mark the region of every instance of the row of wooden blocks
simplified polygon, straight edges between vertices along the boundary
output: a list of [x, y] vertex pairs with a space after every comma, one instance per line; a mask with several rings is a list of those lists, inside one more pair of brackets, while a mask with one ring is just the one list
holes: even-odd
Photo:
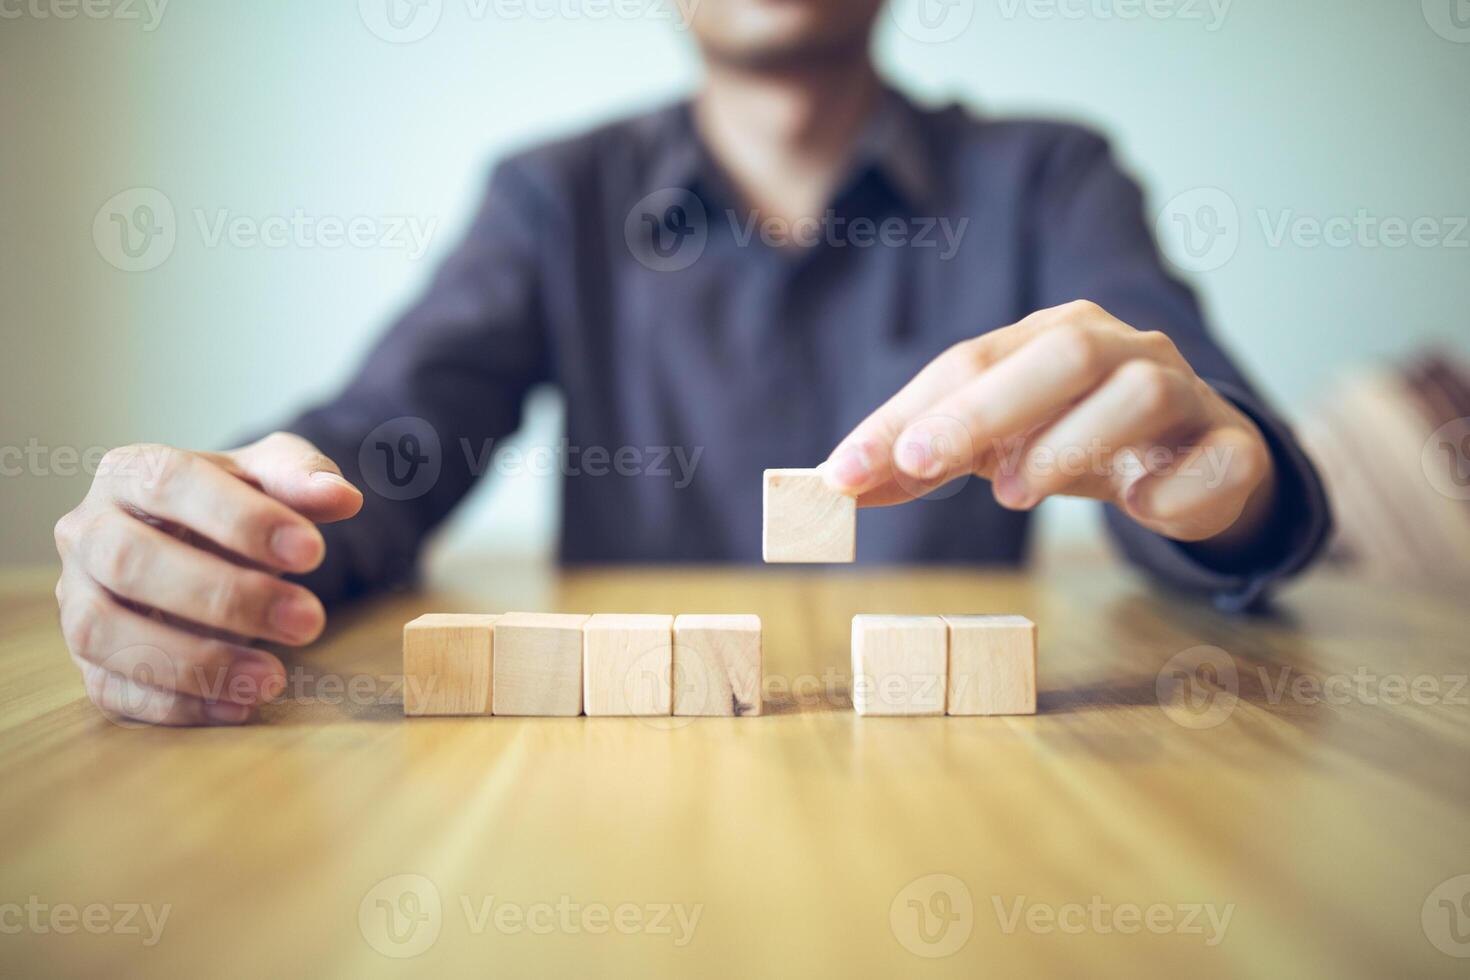
[[600, 716], [732, 716], [761, 714], [762, 652], [760, 619], [753, 615], [698, 615], [578, 614], [513, 612], [504, 614], [429, 614], [405, 624], [403, 651], [405, 715]]
[[981, 715], [1034, 714], [1036, 710], [1036, 625], [1026, 617], [1005, 615], [918, 616], [860, 615], [853, 617], [851, 647], [854, 709], [862, 715]]
[[[762, 623], [754, 615], [585, 615], [516, 612], [504, 614], [430, 614], [405, 625], [403, 655], [405, 713], [409, 715], [592, 716], [736, 716], [762, 713]], [[1025, 617], [982, 615], [936, 616], [859, 615], [852, 618], [852, 702], [861, 715], [976, 715], [1033, 714], [1036, 709], [1036, 626]]]

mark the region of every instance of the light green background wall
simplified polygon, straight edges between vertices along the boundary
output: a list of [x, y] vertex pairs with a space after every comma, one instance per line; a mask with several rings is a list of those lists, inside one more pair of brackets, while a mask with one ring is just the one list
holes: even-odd
[[[0, 328], [4, 329], [0, 539], [5, 562], [47, 557], [53, 520], [83, 495], [88, 478], [67, 475], [73, 450], [145, 440], [209, 447], [278, 419], [307, 398], [328, 393], [391, 316], [419, 288], [465, 223], [489, 163], [507, 149], [661, 100], [694, 84], [698, 69], [686, 37], [663, 16], [530, 15], [579, 8], [572, 0], [445, 0], [436, 30], [413, 44], [387, 43], [369, 30], [377, 0], [169, 2], [156, 20], [144, 3], [81, 9], [68, 0], [0, 0]], [[1239, 216], [1228, 262], [1194, 276], [1225, 341], [1289, 413], [1311, 404], [1336, 370], [1434, 343], [1470, 348], [1470, 247], [1273, 244], [1265, 228], [1287, 216], [1433, 218], [1441, 236], [1470, 213], [1470, 5], [1463, 0], [1213, 0], [952, 0], [949, 41], [921, 44], [885, 16], [877, 48], [887, 74], [926, 99], [959, 98], [985, 112], [1056, 114], [1101, 126], [1149, 189], [1151, 210], [1195, 188], [1223, 189]], [[263, 219], [300, 210], [316, 218], [409, 216], [437, 224], [424, 257], [395, 248], [208, 245], [195, 213]], [[553, 488], [531, 477], [487, 486], [455, 521], [455, 546], [543, 552], [555, 529]], [[139, 186], [161, 189], [177, 211], [177, 244], [161, 267], [127, 274], [107, 263], [92, 242], [93, 219], [111, 195]], [[555, 438], [556, 407], [545, 401], [534, 415], [532, 439]], [[1053, 534], [1081, 528], [1074, 509], [1054, 510]], [[905, 0], [895, 14], [910, 19], [916, 2]]]

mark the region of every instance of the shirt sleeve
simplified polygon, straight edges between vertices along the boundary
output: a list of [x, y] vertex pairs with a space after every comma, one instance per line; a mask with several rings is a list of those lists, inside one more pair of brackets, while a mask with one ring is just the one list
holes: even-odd
[[1103, 139], [1082, 130], [1071, 130], [1053, 149], [1041, 174], [1036, 253], [1036, 308], [1047, 308], [1078, 299], [1089, 299], [1139, 330], [1158, 330], [1168, 334], [1198, 375], [1257, 423], [1270, 448], [1278, 475], [1278, 500], [1268, 528], [1252, 550], [1232, 556], [1228, 565], [1206, 561], [1190, 545], [1162, 537], [1134, 523], [1114, 507], [1107, 507], [1107, 528], [1126, 556], [1167, 585], [1211, 596], [1218, 607], [1238, 612], [1261, 603], [1275, 585], [1308, 565], [1321, 551], [1331, 527], [1330, 509], [1320, 478], [1289, 429], [1271, 410], [1209, 333], [1194, 293], [1166, 271], [1144, 216], [1143, 199], [1137, 184], [1120, 170]]
[[525, 395], [549, 374], [535, 252], [535, 191], [513, 168], [502, 166], [491, 177], [484, 200], [467, 234], [439, 268], [429, 287], [371, 350], [350, 382], [333, 399], [300, 415], [284, 427], [314, 442], [365, 495], [362, 510], [354, 519], [322, 527], [327, 543], [326, 561], [317, 571], [298, 579], [329, 605], [403, 582], [413, 574], [424, 538], [472, 488], [492, 441], [518, 428]]

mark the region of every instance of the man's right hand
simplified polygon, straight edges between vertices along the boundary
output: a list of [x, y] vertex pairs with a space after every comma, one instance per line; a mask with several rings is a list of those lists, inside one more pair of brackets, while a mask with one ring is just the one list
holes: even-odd
[[93, 702], [106, 713], [145, 723], [169, 725], [240, 724], [285, 687], [285, 668], [276, 657], [251, 645], [259, 641], [301, 646], [316, 640], [325, 625], [325, 610], [311, 591], [282, 579], [281, 573], [309, 573], [322, 562], [326, 545], [315, 525], [350, 518], [362, 507], [362, 496], [332, 461], [299, 436], [279, 432], [227, 454], [195, 452], [154, 445], [129, 446], [107, 453], [86, 499], [58, 522], [54, 531], [63, 569], [56, 589], [63, 633]]

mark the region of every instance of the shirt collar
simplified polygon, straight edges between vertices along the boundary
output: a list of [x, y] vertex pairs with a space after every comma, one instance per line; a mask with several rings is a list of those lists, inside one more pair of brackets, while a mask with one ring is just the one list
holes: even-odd
[[[911, 208], [919, 209], [933, 202], [937, 186], [936, 162], [922, 122], [923, 111], [898, 92], [883, 86], [876, 107], [855, 143], [845, 178], [837, 185], [840, 194], [870, 173], [878, 173]], [[701, 188], [719, 194], [728, 190], [721, 171], [698, 136], [690, 101], [681, 101], [650, 116], [653, 156], [648, 172], [648, 193], [667, 188], [683, 188], [697, 193]]]
[[871, 170], [880, 174], [910, 207], [917, 209], [932, 203], [937, 186], [936, 164], [922, 122], [922, 111], [899, 93], [885, 86], [880, 92], [879, 101], [868, 123], [861, 132], [855, 145], [848, 176], [849, 185]]
[[647, 118], [645, 129], [650, 155], [645, 193], [653, 193], [667, 189], [695, 190], [701, 176], [713, 170], [694, 124], [691, 103], [687, 100], [672, 104]]

